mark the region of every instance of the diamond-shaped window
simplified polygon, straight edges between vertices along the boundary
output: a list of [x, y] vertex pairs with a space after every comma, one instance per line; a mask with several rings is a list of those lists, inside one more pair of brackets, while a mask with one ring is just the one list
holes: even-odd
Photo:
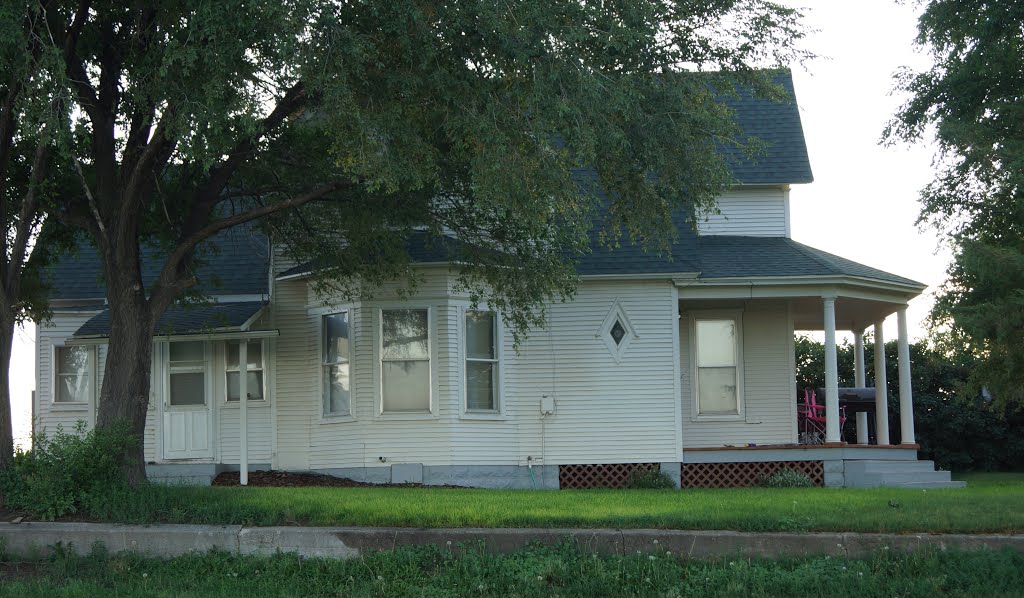
[[620, 320], [617, 319], [611, 329], [610, 334], [612, 338], [616, 345], [620, 345], [627, 333], [625, 328], [622, 324]]
[[604, 342], [615, 362], [619, 363], [633, 341], [638, 338], [638, 334], [627, 316], [622, 304], [616, 300], [610, 308], [599, 330], [595, 332], [595, 338]]

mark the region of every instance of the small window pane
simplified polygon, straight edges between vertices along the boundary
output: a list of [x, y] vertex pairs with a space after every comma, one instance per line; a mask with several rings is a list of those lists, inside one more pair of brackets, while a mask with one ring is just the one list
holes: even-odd
[[57, 387], [54, 398], [56, 402], [88, 402], [91, 396], [90, 355], [90, 349], [83, 347], [56, 347], [57, 374], [55, 382]]
[[699, 413], [703, 415], [723, 415], [738, 414], [737, 401], [736, 367], [716, 367], [714, 368], [698, 368]]
[[89, 350], [85, 347], [56, 347], [59, 374], [82, 374], [87, 372], [89, 359]]
[[189, 372], [187, 373], [171, 373], [169, 376], [170, 395], [169, 400], [170, 406], [205, 405], [205, 389], [204, 374], [200, 372]]
[[[257, 370], [262, 369], [262, 343], [258, 341], [249, 341], [247, 347], [247, 367], [251, 370]], [[239, 369], [239, 363], [240, 343], [236, 342], [230, 342], [227, 347], [227, 368], [234, 370]]]
[[467, 357], [477, 359], [495, 359], [495, 320], [493, 312], [467, 311], [466, 315], [467, 345]]
[[347, 312], [323, 316], [324, 346], [324, 363], [336, 363], [349, 360], [349, 316]]
[[[247, 371], [247, 395], [249, 400], [262, 400], [264, 397], [263, 378], [262, 371]], [[240, 390], [239, 384], [240, 376], [240, 372], [227, 372], [227, 401], [238, 401]]]
[[496, 371], [495, 364], [483, 362], [467, 362], [467, 410], [496, 410], [495, 397], [496, 379]]
[[[201, 362], [205, 360], [204, 343], [200, 341], [190, 341], [188, 342], [171, 342], [169, 345], [169, 358], [171, 362]], [[236, 364], [237, 362], [237, 352], [236, 354]]]
[[60, 375], [57, 380], [58, 390], [56, 397], [56, 402], [87, 402], [91, 393], [88, 375]]
[[620, 321], [616, 320], [610, 331], [612, 338], [616, 345], [622, 344], [621, 343], [626, 334], [626, 331]]
[[734, 320], [698, 320], [696, 324], [696, 331], [698, 346], [697, 355], [699, 367], [727, 366], [735, 366], [736, 329]]
[[350, 400], [349, 365], [345, 364], [324, 366], [324, 414], [343, 415], [350, 415]]
[[415, 411], [430, 411], [430, 392], [429, 361], [406, 361], [390, 362], [384, 361], [382, 365], [382, 380], [383, 410], [390, 412]]
[[427, 310], [390, 310], [382, 312], [383, 338], [383, 351], [382, 358], [387, 359], [427, 359], [429, 355], [428, 334], [428, 321]]

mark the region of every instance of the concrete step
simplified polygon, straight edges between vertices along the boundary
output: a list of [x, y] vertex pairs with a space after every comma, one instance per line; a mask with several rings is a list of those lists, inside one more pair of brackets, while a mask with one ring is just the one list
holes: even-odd
[[183, 485], [210, 486], [215, 476], [160, 476], [158, 477], [149, 477], [147, 478], [151, 483], [165, 485]]
[[903, 460], [852, 460], [845, 463], [845, 485], [850, 487], [872, 488], [881, 487], [928, 488], [943, 488], [962, 487], [966, 484], [952, 481], [948, 471], [936, 471], [932, 461]]
[[846, 462], [846, 471], [857, 473], [896, 473], [929, 472], [935, 471], [934, 461], [902, 460], [850, 460]]
[[948, 472], [938, 472], [932, 471], [930, 472], [896, 473], [874, 474], [865, 474], [854, 477], [854, 481], [868, 487], [890, 486], [896, 484], [920, 482], [947, 482], [951, 480]]
[[217, 474], [217, 465], [212, 463], [164, 463], [160, 464], [150, 464], [146, 466], [147, 479], [153, 483], [173, 485], [210, 485]]

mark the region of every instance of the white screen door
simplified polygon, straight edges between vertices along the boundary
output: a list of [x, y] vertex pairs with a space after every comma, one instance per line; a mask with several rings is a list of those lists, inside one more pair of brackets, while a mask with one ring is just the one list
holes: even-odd
[[208, 390], [208, 348], [203, 341], [169, 342], [165, 387], [164, 424], [164, 459], [195, 459], [212, 457], [210, 398]]

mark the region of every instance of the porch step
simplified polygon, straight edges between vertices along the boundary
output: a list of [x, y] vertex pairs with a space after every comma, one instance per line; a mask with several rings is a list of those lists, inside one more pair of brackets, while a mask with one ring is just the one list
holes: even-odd
[[845, 465], [845, 486], [850, 487], [872, 488], [877, 487], [931, 488], [956, 488], [965, 486], [964, 482], [951, 480], [949, 471], [936, 471], [933, 461], [903, 460], [846, 460]]
[[210, 486], [217, 473], [217, 466], [212, 463], [166, 463], [162, 464], [150, 464], [145, 467], [148, 480], [153, 483], [171, 485], [199, 485]]

